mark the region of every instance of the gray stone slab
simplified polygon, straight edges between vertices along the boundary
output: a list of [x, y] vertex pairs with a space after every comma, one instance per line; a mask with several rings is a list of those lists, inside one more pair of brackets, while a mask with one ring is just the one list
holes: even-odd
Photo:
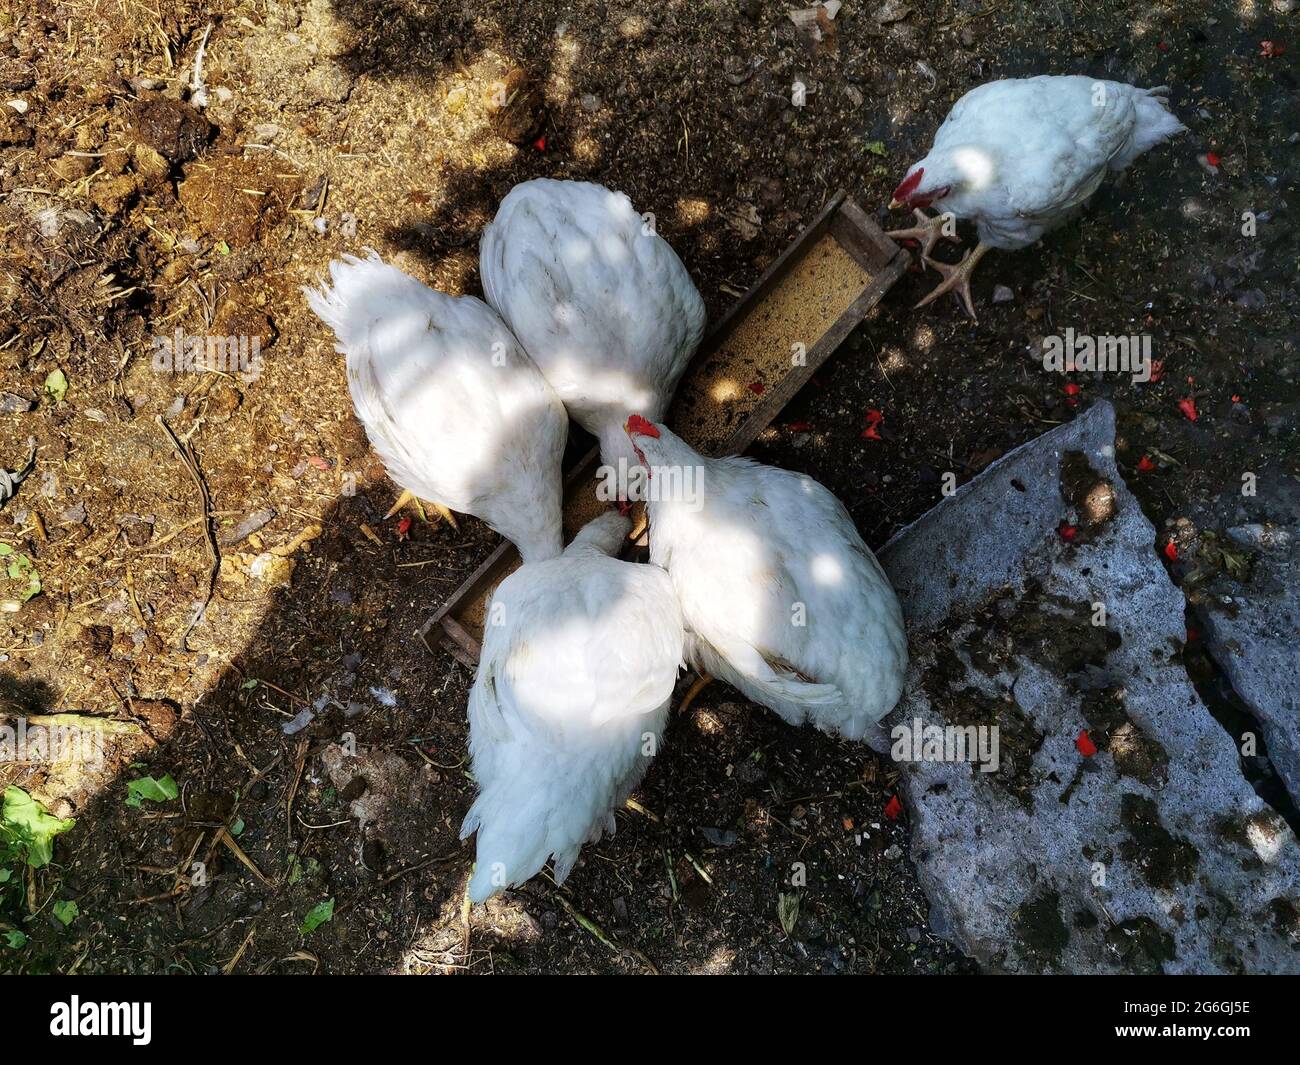
[[[1258, 471], [1251, 494], [1244, 494], [1236, 484], [1206, 507], [1192, 511], [1193, 530], [1188, 531], [1189, 578], [1208, 570], [1209, 576], [1190, 585], [1189, 594], [1207, 649], [1260, 727], [1268, 757], [1295, 804], [1300, 805], [1300, 482], [1282, 471]], [[1245, 563], [1243, 573], [1214, 565], [1224, 547]]]
[[[988, 968], [1016, 972], [1300, 972], [1300, 851], [1286, 822], [1261, 801], [1243, 777], [1232, 740], [1199, 699], [1181, 663], [1185, 603], [1157, 557], [1157, 534], [1124, 484], [1114, 462], [1114, 411], [1102, 402], [1072, 421], [1004, 457], [893, 539], [880, 554], [907, 613], [913, 658], [905, 696], [873, 743], [888, 750], [898, 727], [998, 726], [998, 769], [988, 773], [971, 760], [943, 761], [940, 748], [898, 763], [912, 829], [912, 855], [932, 904], [933, 925]], [[1077, 744], [1084, 731], [1098, 751], [1086, 758]], [[900, 744], [893, 754], [911, 756], [911, 744]]]

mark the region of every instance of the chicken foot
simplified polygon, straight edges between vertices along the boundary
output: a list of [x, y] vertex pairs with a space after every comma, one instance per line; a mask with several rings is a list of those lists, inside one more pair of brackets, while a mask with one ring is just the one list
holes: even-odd
[[[922, 258], [927, 260], [940, 237], [960, 244], [960, 239], [955, 232], [955, 222], [950, 214], [941, 214], [932, 218], [919, 209], [913, 209], [918, 224], [911, 228], [889, 231], [885, 234], [892, 238], [912, 239], [922, 241]], [[949, 222], [953, 222], [953, 226], [949, 228]]]
[[923, 261], [942, 275], [944, 279], [931, 293], [915, 305], [914, 309], [922, 307], [932, 302], [945, 292], [956, 292], [972, 320], [977, 322], [970, 287], [970, 278], [978, 262], [989, 251], [991, 246], [981, 241], [976, 248], [966, 253], [958, 264], [954, 265], [945, 264], [926, 256]]
[[403, 490], [394, 504], [385, 515], [385, 519], [390, 518], [404, 507], [408, 505], [413, 505], [420, 511], [420, 515], [424, 520], [428, 521], [426, 510], [431, 511], [446, 521], [455, 529], [459, 528], [457, 520], [453, 512], [443, 505], [419, 499], [409, 490]]

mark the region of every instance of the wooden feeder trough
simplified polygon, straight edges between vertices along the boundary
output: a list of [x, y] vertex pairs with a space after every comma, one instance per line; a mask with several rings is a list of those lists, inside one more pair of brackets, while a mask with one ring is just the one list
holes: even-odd
[[[665, 421], [683, 439], [705, 455], [741, 454], [773, 420], [906, 270], [910, 259], [842, 189], [759, 279], [709, 330], [682, 378]], [[474, 669], [477, 664], [488, 602], [495, 587], [521, 563], [511, 543], [503, 541], [419, 630], [427, 646], [438, 640], [459, 660]], [[566, 543], [587, 522], [609, 506], [595, 496], [599, 451], [593, 448], [566, 476], [564, 485], [563, 530]]]

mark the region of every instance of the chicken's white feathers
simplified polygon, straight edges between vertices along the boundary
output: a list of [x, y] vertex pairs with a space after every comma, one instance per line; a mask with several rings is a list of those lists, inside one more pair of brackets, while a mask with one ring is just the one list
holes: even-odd
[[893, 708], [901, 694], [908, 653], [902, 615], [895, 593], [840, 502], [826, 488], [807, 476], [739, 458], [704, 459], [660, 425], [660, 439], [635, 438], [651, 466], [692, 466], [702, 471], [691, 500], [649, 498], [651, 560], [669, 571], [688, 630], [688, 658], [695, 667], [725, 680], [793, 724], [810, 721], [820, 729], [857, 739]]
[[924, 187], [951, 184], [952, 192], [932, 206], [976, 223], [981, 241], [1002, 249], [1024, 247], [1067, 219], [1096, 191], [1108, 171], [1125, 169], [1143, 152], [1185, 129], [1168, 108], [1166, 86], [1149, 89], [1081, 76], [1046, 76], [999, 80], [976, 87], [958, 100], [936, 134], [930, 153], [908, 171], [925, 168]]
[[518, 184], [504, 198], [493, 221], [483, 231], [480, 249], [482, 283], [488, 302], [499, 312], [563, 400], [571, 416], [600, 440], [604, 461], [613, 465], [620, 456], [634, 461], [621, 427], [630, 413], [640, 413], [654, 420], [663, 416], [679, 378], [702, 338], [706, 312], [701, 298], [675, 251], [656, 232], [651, 217], [638, 214], [627, 196], [592, 183], [541, 179]]
[[558, 559], [520, 567], [493, 593], [478, 670], [469, 701], [473, 773], [481, 791], [461, 826], [462, 839], [477, 830], [477, 865], [468, 890], [476, 903], [505, 887], [526, 881], [554, 856], [556, 883], [564, 881], [584, 844], [614, 830], [614, 816], [640, 780], [660, 742], [677, 673], [683, 659], [684, 636], [680, 610], [669, 577], [659, 567], [621, 562], [605, 554], [617, 547], [631, 523], [613, 512], [591, 522]]
[[416, 496], [480, 518], [516, 544], [526, 559], [554, 557], [560, 550], [561, 461], [568, 425], [561, 401], [493, 309], [474, 297], [454, 297], [438, 292], [383, 261], [373, 251], [365, 260], [352, 256], [330, 263], [331, 285], [304, 290], [312, 310], [336, 333], [338, 351], [346, 356], [347, 377], [355, 409], [393, 481]]

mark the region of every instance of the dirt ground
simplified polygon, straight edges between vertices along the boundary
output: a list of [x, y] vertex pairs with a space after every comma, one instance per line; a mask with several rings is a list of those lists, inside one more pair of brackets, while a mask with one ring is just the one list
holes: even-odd
[[[716, 684], [680, 719], [614, 837], [590, 848], [562, 890], [543, 877], [472, 913], [461, 908], [473, 850], [455, 837], [470, 800], [464, 705], [469, 672], [413, 635], [424, 619], [493, 547], [493, 534], [468, 518], [456, 528], [383, 518], [395, 495], [351, 411], [340, 357], [299, 294], [335, 256], [367, 245], [445, 291], [478, 293], [477, 233], [511, 185], [536, 176], [588, 178], [627, 192], [679, 252], [716, 318], [840, 186], [876, 210], [962, 93], [991, 77], [1071, 72], [1172, 88], [1173, 107], [1191, 131], [1104, 186], [1083, 217], [1028, 251], [988, 256], [975, 280], [978, 326], [949, 299], [912, 311], [937, 275], [909, 274], [756, 445], [757, 457], [811, 473], [843, 498], [872, 547], [935, 504], [946, 470], [961, 480], [1102, 396], [1120, 411], [1119, 463], [1158, 530], [1251, 470], [1296, 475], [1296, 184], [1300, 119], [1293, 0], [846, 3], [817, 47], [800, 38], [783, 5], [757, 0], [674, 0], [651, 6], [590, 0], [320, 1], [0, 0], [0, 465], [15, 471], [35, 446], [35, 469], [0, 512], [0, 541], [29, 559], [42, 591], [25, 570], [0, 588], [0, 716], [76, 713], [127, 724], [100, 769], [0, 764], [0, 784], [17, 784], [75, 823], [0, 922], [29, 937], [20, 949], [0, 945], [0, 972], [947, 972], [974, 968], [934, 934], [907, 852], [907, 823], [885, 817], [893, 770], [864, 747], [789, 728]], [[1068, 327], [1085, 334], [1151, 333], [1160, 380], [1042, 370], [1039, 341]], [[175, 372], [156, 366], [154, 336], [258, 336], [261, 373]], [[127, 806], [127, 782], [171, 774], [178, 798]], [[531, 86], [505, 114], [493, 109], [493, 85], [508, 77]], [[202, 70], [207, 108], [190, 107], [194, 60], [210, 23]], [[333, 898], [333, 919], [303, 934], [306, 913]], [[877, 440], [862, 436], [870, 408], [884, 412]], [[795, 79], [809, 87], [805, 107], [790, 104]], [[69, 900], [79, 912], [67, 925], [54, 912]]]

